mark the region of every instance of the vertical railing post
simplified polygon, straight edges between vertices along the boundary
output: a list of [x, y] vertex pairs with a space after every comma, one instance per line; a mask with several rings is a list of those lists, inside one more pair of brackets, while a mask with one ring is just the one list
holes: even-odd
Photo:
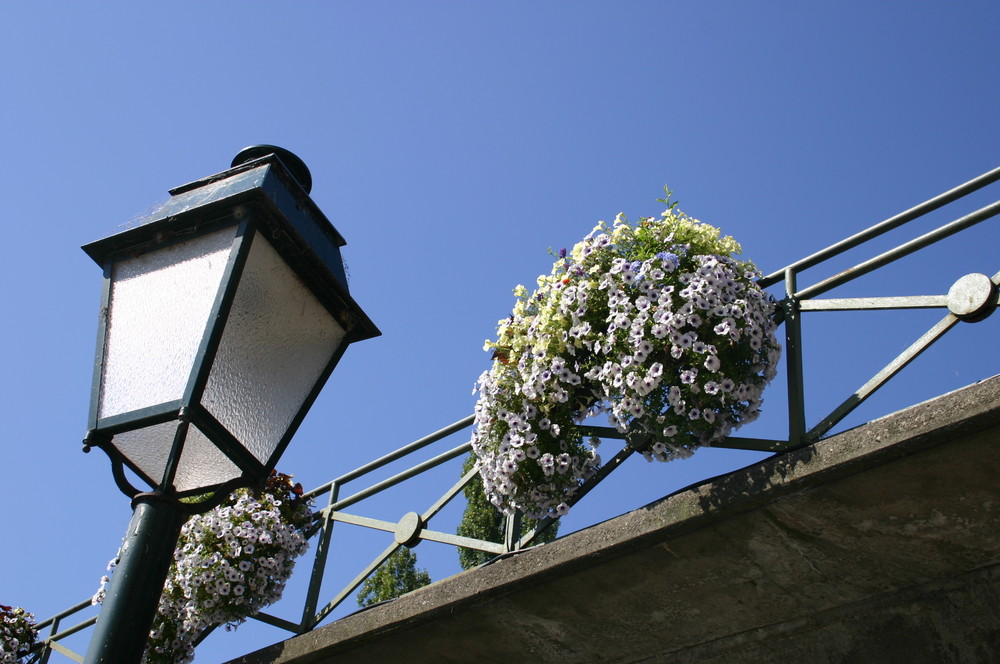
[[504, 544], [505, 552], [511, 552], [519, 549], [519, 545], [522, 517], [520, 510], [515, 510], [513, 513], [507, 516], [505, 526]]
[[803, 443], [806, 430], [805, 415], [801, 322], [799, 302], [796, 296], [797, 285], [795, 270], [789, 266], [785, 273], [785, 286], [786, 296], [781, 303], [784, 315], [787, 380], [789, 429], [788, 440], [793, 447]]
[[317, 543], [316, 553], [304, 608], [300, 625], [301, 632], [309, 632], [315, 625], [319, 598], [332, 536], [332, 530], [335, 523], [331, 516], [332, 511], [330, 508], [339, 500], [340, 484], [335, 481], [330, 485], [328, 505], [321, 518], [322, 522]]
[[[48, 664], [52, 649], [49, 643], [46, 643], [41, 654], [38, 664]], [[58, 628], [61, 623], [61, 619], [59, 615], [53, 618], [53, 619], [49, 632], [49, 637], [55, 636], [58, 632]]]

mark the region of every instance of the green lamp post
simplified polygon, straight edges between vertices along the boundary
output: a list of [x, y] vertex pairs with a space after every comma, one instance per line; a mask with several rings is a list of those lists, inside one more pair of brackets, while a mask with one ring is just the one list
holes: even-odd
[[286, 150], [272, 146], [254, 146], [241, 151], [228, 170], [171, 190], [171, 198], [130, 229], [82, 247], [105, 271], [86, 450], [97, 446], [109, 455], [117, 486], [133, 500], [133, 517], [85, 661], [124, 664], [140, 661], [180, 529], [188, 514], [210, 510], [236, 488], [258, 484], [267, 477], [349, 344], [381, 334], [349, 294], [340, 248], [346, 242], [309, 197], [312, 178], [302, 160]]

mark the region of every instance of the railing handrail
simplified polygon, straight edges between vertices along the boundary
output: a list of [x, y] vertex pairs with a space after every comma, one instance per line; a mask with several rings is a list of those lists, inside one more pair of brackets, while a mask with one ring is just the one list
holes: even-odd
[[334, 485], [342, 485], [400, 459], [466, 427], [471, 426], [474, 416], [471, 415], [413, 442], [375, 460], [357, 468], [306, 493], [303, 497], [312, 498], [327, 492]]
[[789, 269], [798, 273], [858, 246], [864, 242], [879, 236], [987, 186], [1000, 179], [1000, 165], [998, 167], [909, 209], [872, 226], [811, 255], [797, 261], [762, 278], [759, 283], [763, 287], [774, 285], [783, 279]]

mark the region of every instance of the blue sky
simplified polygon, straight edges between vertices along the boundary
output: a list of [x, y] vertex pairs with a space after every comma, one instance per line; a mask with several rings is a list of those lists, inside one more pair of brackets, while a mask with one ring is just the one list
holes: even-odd
[[[313, 198], [344, 236], [353, 295], [384, 334], [350, 349], [280, 465], [310, 488], [467, 415], [473, 407], [472, 383], [490, 362], [481, 345], [512, 306], [511, 288], [549, 270], [547, 249], [573, 245], [600, 219], [658, 214], [663, 185], [670, 185], [683, 210], [732, 234], [767, 273], [1000, 165], [1000, 127], [997, 123], [1000, 7], [996, 2], [584, 2], [395, 2], [6, 4], [0, 11], [3, 153], [0, 163], [7, 251], [0, 268], [7, 287], [3, 397], [8, 432], [0, 453], [6, 501], [0, 516], [0, 603], [20, 604], [44, 618], [92, 594], [129, 521], [129, 501], [115, 488], [106, 458], [79, 452], [88, 408], [101, 272], [78, 246], [113, 233], [179, 185], [225, 168], [246, 144], [275, 143], [296, 152], [313, 171]], [[942, 316], [941, 312], [816, 314], [806, 320], [808, 415], [813, 424]], [[849, 426], [997, 373], [996, 319], [961, 327], [844, 425]], [[998, 231], [995, 219], [847, 288], [840, 295], [941, 294], [968, 272], [996, 273]], [[751, 463], [758, 455], [705, 449], [686, 463], [648, 465], [636, 459], [572, 512], [567, 531], [636, 508], [692, 482]], [[215, 634], [201, 648], [199, 662], [221, 661], [282, 638], [277, 630], [249, 625], [232, 634]], [[765, 393], [765, 417], [740, 435], [780, 438], [784, 430], [784, 388]], [[883, 249], [996, 199], [995, 188], [877, 244]], [[457, 569], [454, 555], [426, 543], [415, 551], [436, 579]], [[371, 515], [392, 520], [428, 505], [433, 497], [379, 503]], [[873, 255], [870, 249], [805, 278], [808, 283]], [[338, 574], [353, 575], [347, 540], [332, 561]], [[434, 493], [459, 472], [456, 468], [418, 488]]]

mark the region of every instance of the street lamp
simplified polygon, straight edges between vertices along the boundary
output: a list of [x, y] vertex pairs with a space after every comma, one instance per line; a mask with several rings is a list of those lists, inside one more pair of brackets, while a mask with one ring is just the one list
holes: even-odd
[[[259, 484], [268, 476], [349, 343], [381, 334], [349, 294], [340, 248], [346, 242], [309, 197], [312, 179], [303, 161], [285, 149], [255, 145], [240, 152], [228, 170], [169, 191], [172, 197], [128, 230], [82, 247], [105, 271], [86, 450], [96, 446], [109, 454], [117, 486], [133, 500], [134, 515], [87, 654], [86, 663], [126, 664], [140, 661], [180, 529], [188, 514], [210, 510], [237, 487]], [[125, 469], [145, 487], [135, 488]]]

